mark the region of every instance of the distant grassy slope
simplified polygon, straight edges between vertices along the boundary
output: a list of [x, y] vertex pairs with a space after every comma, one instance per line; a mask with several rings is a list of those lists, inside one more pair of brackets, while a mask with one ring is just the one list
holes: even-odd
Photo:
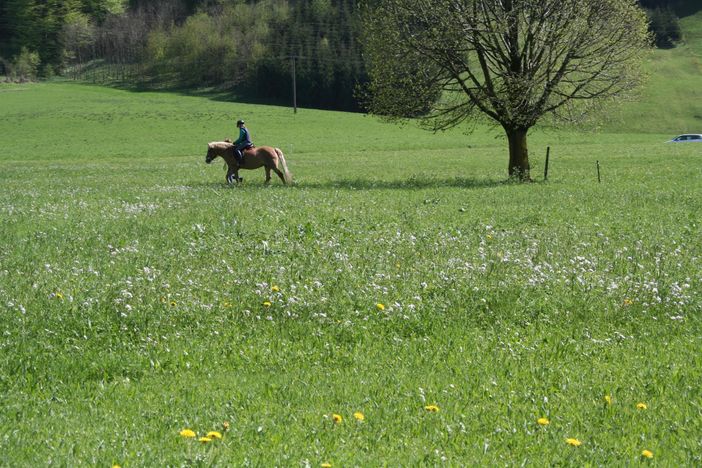
[[[342, 151], [353, 160], [365, 157], [369, 151], [411, 152], [421, 149], [440, 151], [458, 149], [465, 155], [495, 153], [489, 165], [497, 178], [506, 175], [507, 146], [502, 129], [482, 127], [467, 135], [464, 127], [436, 134], [421, 130], [412, 124], [403, 127], [381, 122], [377, 119], [360, 114], [302, 109], [295, 115], [290, 108], [216, 101], [200, 97], [154, 92], [135, 93], [105, 87], [57, 81], [49, 83], [18, 85], [0, 84], [0, 161], [25, 161], [29, 158], [40, 157], [50, 160], [129, 159], [158, 156], [191, 157], [200, 164], [204, 159], [207, 142], [234, 136], [236, 118], [244, 118], [249, 123], [255, 143], [278, 145], [294, 162], [300, 154], [322, 154], [325, 159], [330, 152]], [[535, 129], [530, 136], [530, 148], [534, 164], [538, 164], [548, 145], [585, 144], [606, 144], [623, 141], [620, 135], [552, 131], [548, 129]], [[666, 138], [666, 133], [648, 134], [643, 141], [657, 142]], [[641, 137], [631, 135], [627, 140], [642, 142]]]
[[607, 130], [615, 131], [669, 133], [673, 134], [689, 132], [702, 133], [702, 10], [695, 14], [682, 18], [681, 23], [685, 39], [684, 43], [671, 50], [655, 50], [646, 66], [651, 78], [637, 101], [625, 104], [616, 116], [615, 121], [607, 126]]
[[695, 14], [684, 17], [681, 20], [681, 24], [684, 31], [685, 40], [690, 48], [698, 57], [702, 55], [702, 6], [699, 6], [700, 10]]

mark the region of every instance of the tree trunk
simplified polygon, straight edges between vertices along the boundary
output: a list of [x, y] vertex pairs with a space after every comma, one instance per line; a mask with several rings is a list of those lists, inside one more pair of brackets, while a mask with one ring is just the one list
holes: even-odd
[[528, 129], [519, 129], [505, 128], [509, 144], [509, 160], [508, 173], [510, 178], [523, 182], [527, 182], [531, 181], [530, 174], [530, 168], [528, 156], [527, 139], [527, 135]]

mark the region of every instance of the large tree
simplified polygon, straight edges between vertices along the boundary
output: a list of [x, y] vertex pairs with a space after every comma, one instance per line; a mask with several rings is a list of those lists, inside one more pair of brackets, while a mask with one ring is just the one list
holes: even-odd
[[363, 40], [371, 81], [368, 91], [368, 107], [371, 112], [392, 119], [419, 117], [433, 130], [445, 129], [477, 116], [486, 116], [504, 129], [509, 143], [508, 175], [521, 180], [529, 180], [527, 133], [542, 117], [550, 114], [562, 118], [574, 118], [586, 114], [595, 103], [624, 95], [640, 83], [642, 58], [650, 43], [646, 15], [633, 0], [370, 0], [365, 9], [366, 34]]

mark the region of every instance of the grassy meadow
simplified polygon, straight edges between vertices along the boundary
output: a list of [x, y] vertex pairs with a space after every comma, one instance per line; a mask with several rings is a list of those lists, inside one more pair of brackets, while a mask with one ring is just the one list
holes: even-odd
[[[535, 184], [506, 184], [507, 145], [499, 130], [481, 127], [436, 134], [384, 124], [362, 115], [239, 104], [208, 97], [160, 93], [138, 93], [65, 82], [0, 87], [0, 466], [184, 466], [629, 465], [692, 466], [702, 464], [702, 227], [702, 146], [664, 144], [678, 132], [630, 133], [536, 130], [529, 136]], [[276, 145], [285, 152], [296, 186], [263, 185], [263, 170], [243, 172], [243, 185], [226, 187], [221, 161], [205, 165], [206, 142], [234, 135], [236, 118], [246, 118], [256, 143]], [[546, 147], [552, 147], [548, 182], [542, 178]], [[222, 439], [198, 442], [208, 431], [220, 431]], [[195, 439], [179, 435], [185, 428], [197, 433]]]

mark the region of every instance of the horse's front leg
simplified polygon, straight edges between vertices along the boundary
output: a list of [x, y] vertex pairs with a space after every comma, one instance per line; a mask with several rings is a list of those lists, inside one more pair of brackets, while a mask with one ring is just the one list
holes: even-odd
[[233, 166], [229, 166], [227, 171], [226, 180], [228, 184], [231, 184], [235, 182], [239, 182], [240, 180], [238, 174], [238, 169]]

